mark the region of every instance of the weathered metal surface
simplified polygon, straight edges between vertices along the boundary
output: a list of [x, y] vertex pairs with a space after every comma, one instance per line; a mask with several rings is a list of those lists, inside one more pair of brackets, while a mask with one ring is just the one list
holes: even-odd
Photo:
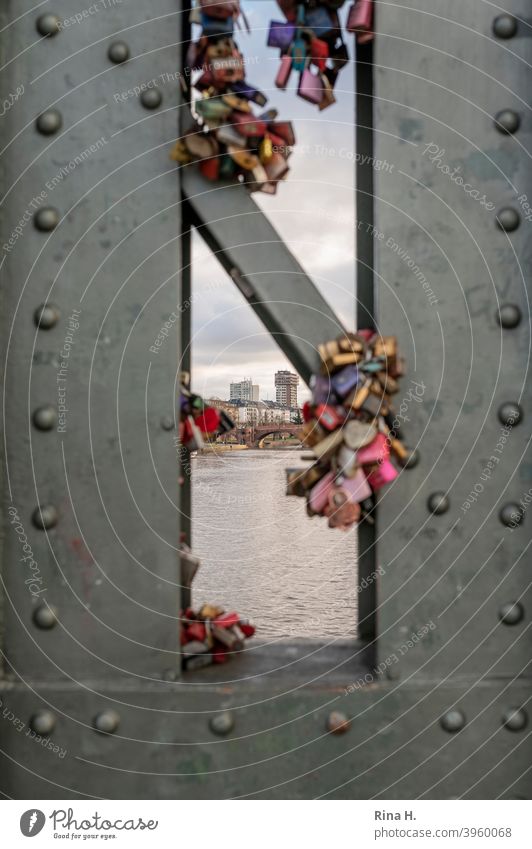
[[[19, 676], [77, 680], [81, 675], [110, 680], [124, 674], [150, 677], [174, 662], [179, 601], [177, 555], [177, 486], [174, 433], [161, 427], [162, 416], [174, 416], [177, 361], [175, 332], [155, 354], [150, 348], [177, 303], [178, 240], [180, 207], [175, 169], [168, 159], [168, 147], [176, 132], [177, 86], [164, 84], [164, 109], [148, 113], [130, 89], [176, 67], [179, 22], [173, 0], [163, 0], [158, 9], [172, 25], [165, 29], [150, 21], [151, 11], [139, 0], [124, 5], [96, 4], [96, 12], [62, 26], [58, 34], [42, 39], [35, 28], [39, 12], [29, 2], [4, 4], [2, 37], [5, 63], [1, 84], [4, 97], [23, 83], [24, 93], [4, 115], [2, 167], [2, 279], [2, 336], [7, 364], [4, 387], [5, 473], [2, 511], [5, 535], [3, 562], [6, 662]], [[37, 130], [35, 118], [50, 108], [60, 112], [63, 127], [49, 136]], [[106, 54], [118, 31], [129, 46], [131, 61], [115, 65]], [[45, 630], [31, 616], [43, 601], [57, 608], [58, 625]], [[49, 329], [35, 326], [34, 312], [48, 300], [58, 307]], [[33, 213], [57, 209], [58, 226], [48, 232], [36, 229]], [[58, 0], [53, 11], [63, 23], [74, 13], [70, 3]], [[16, 531], [10, 508], [16, 511], [26, 537]], [[51, 423], [39, 410], [53, 411], [56, 421]], [[35, 567], [20, 540], [31, 547]], [[40, 578], [32, 593], [31, 577]], [[23, 221], [16, 238], [10, 234]]]
[[[382, 495], [379, 510], [378, 560], [383, 570], [379, 599], [379, 649], [382, 660], [398, 652], [416, 630], [432, 620], [437, 626], [413, 648], [402, 652], [398, 666], [402, 675], [524, 676], [530, 656], [530, 581], [528, 569], [531, 521], [526, 502], [532, 481], [529, 441], [530, 425], [529, 310], [531, 259], [530, 225], [518, 197], [532, 197], [532, 175], [528, 152], [531, 142], [528, 114], [532, 53], [528, 24], [520, 23], [514, 38], [500, 40], [492, 31], [496, 9], [479, 1], [431, 3], [409, 0], [401, 5], [379, 4], [375, 78], [376, 158], [393, 164], [392, 170], [376, 172], [375, 246], [380, 328], [398, 334], [410, 366], [396, 405], [404, 404], [406, 442], [419, 449], [420, 461]], [[501, 133], [493, 119], [504, 110], [512, 110], [523, 120], [513, 134]], [[505, 430], [498, 410], [506, 403], [522, 405], [521, 422]], [[518, 213], [519, 227], [507, 233], [497, 225], [496, 216], [505, 207]], [[508, 505], [524, 501], [524, 509], [511, 528]], [[507, 10], [518, 17], [528, 13], [524, 2], [510, 2]], [[520, 601], [521, 606], [510, 620], [503, 617], [504, 604]], [[504, 328], [496, 319], [501, 303], [519, 307], [504, 311]], [[503, 216], [506, 228], [518, 217]]]

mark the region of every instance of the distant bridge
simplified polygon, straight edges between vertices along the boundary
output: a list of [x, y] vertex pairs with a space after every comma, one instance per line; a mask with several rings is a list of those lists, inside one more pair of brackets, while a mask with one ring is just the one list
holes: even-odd
[[280, 424], [267, 424], [243, 428], [239, 432], [243, 438], [242, 441], [250, 447], [257, 448], [263, 447], [261, 444], [267, 436], [288, 435], [295, 437], [299, 437], [303, 425], [294, 423], [282, 423]]

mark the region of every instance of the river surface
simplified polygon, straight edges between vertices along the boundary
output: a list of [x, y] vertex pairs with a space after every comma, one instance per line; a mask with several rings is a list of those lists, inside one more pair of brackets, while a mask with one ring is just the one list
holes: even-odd
[[227, 610], [235, 610], [253, 621], [257, 628], [257, 638], [353, 637], [355, 633], [357, 605], [356, 586], [356, 530], [345, 532], [329, 529], [325, 518], [307, 516], [304, 499], [285, 496], [285, 467], [306, 466], [299, 450], [246, 450], [214, 456], [199, 456], [193, 459], [193, 549], [203, 561], [193, 584], [193, 601], [195, 609], [206, 601], [221, 604]]

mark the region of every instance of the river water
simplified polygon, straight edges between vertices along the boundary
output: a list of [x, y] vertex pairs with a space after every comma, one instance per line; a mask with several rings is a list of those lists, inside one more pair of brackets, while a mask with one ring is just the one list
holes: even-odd
[[285, 496], [285, 467], [305, 466], [299, 450], [248, 450], [193, 458], [193, 549], [203, 562], [193, 584], [194, 608], [207, 601], [221, 604], [227, 610], [236, 610], [257, 625], [257, 638], [283, 638], [354, 637], [356, 621], [356, 529], [346, 533], [329, 529], [325, 518], [307, 516], [304, 499]]

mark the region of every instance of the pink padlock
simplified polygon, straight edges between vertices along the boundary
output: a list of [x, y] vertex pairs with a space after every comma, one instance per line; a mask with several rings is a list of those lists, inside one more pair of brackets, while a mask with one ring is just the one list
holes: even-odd
[[313, 514], [322, 514], [329, 501], [329, 496], [334, 480], [334, 472], [327, 472], [315, 485], [310, 492], [308, 504], [309, 511]]
[[373, 10], [373, 0], [357, 0], [351, 7], [348, 13], [346, 28], [348, 32], [355, 33], [366, 32], [371, 31]]
[[309, 102], [319, 105], [322, 100], [324, 92], [323, 84], [320, 76], [312, 73], [307, 67], [301, 74], [298, 89], [298, 95]]
[[341, 485], [341, 490], [347, 493], [350, 501], [359, 503], [365, 500], [371, 496], [372, 491], [367, 478], [363, 471], [360, 468], [353, 477], [344, 479]]
[[384, 462], [389, 459], [390, 449], [388, 438], [382, 433], [378, 433], [374, 440], [367, 445], [359, 449], [357, 453], [357, 462], [361, 465], [371, 465]]
[[394, 481], [398, 476], [398, 472], [389, 460], [386, 460], [374, 468], [367, 476], [367, 480], [374, 492], [377, 491], [384, 486]]
[[288, 83], [291, 74], [292, 66], [292, 60], [291, 55], [282, 55], [279, 69], [275, 79], [275, 86], [281, 89], [285, 89]]

